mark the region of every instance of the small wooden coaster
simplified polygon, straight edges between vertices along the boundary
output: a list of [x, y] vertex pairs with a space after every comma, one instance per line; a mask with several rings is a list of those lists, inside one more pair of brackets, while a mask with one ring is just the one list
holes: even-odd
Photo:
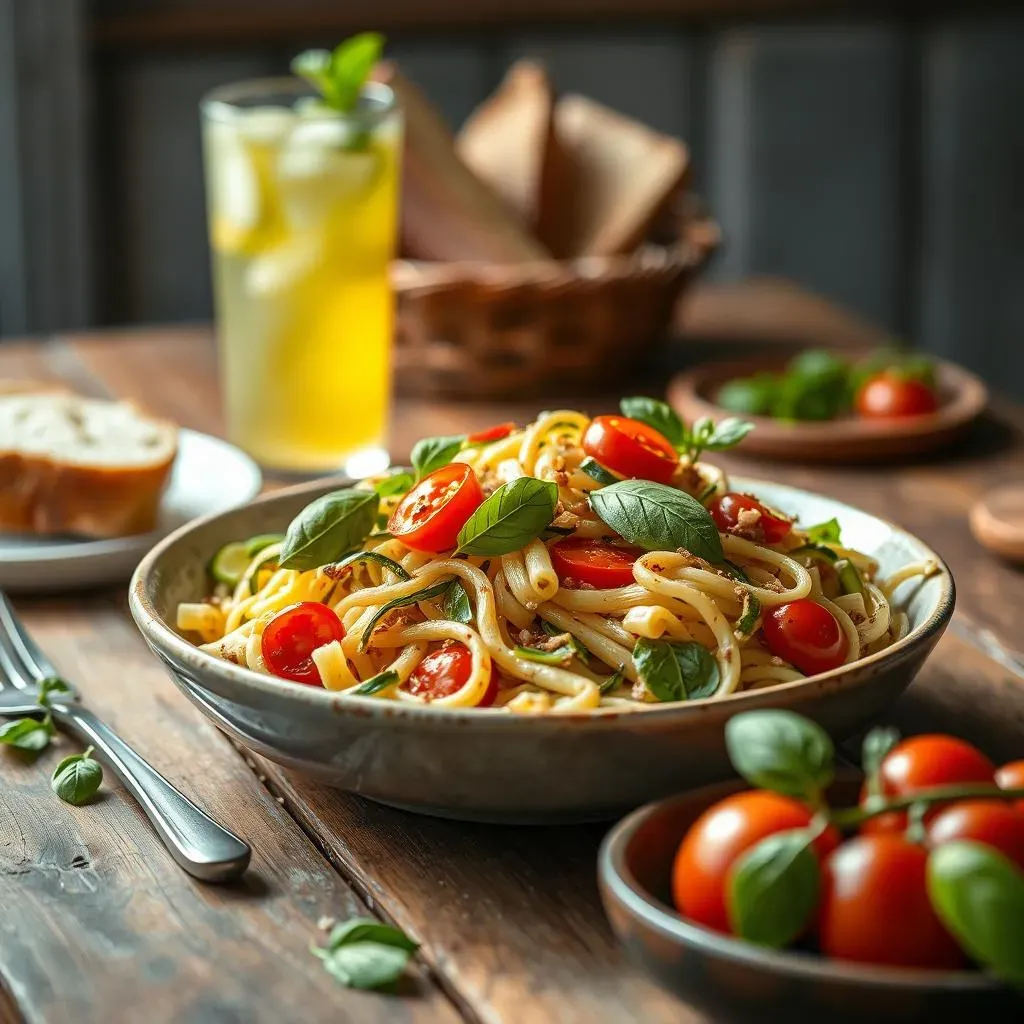
[[971, 530], [978, 542], [997, 555], [1013, 561], [1024, 562], [1024, 481], [995, 488], [972, 506], [969, 518]]

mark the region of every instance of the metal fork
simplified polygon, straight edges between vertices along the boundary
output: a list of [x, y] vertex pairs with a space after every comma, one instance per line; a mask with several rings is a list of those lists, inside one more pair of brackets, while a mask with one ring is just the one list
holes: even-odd
[[[243, 874], [251, 857], [250, 847], [239, 837], [228, 831], [182, 794], [112, 730], [78, 702], [76, 690], [65, 693], [50, 693], [48, 705], [57, 724], [92, 746], [142, 808], [175, 861], [188, 873], [207, 882], [223, 882]], [[43, 679], [61, 675], [37, 645], [18, 618], [7, 596], [0, 590], [0, 716], [39, 715], [44, 711], [37, 703], [38, 685]], [[3, 690], [4, 679], [15, 689]]]

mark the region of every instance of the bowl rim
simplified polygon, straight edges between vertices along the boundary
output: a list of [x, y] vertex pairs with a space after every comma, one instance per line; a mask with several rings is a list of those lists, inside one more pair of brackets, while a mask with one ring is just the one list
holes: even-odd
[[393, 721], [453, 722], [535, 730], [544, 723], [573, 724], [573, 729], [609, 729], [623, 720], [654, 726], [713, 707], [731, 707], [735, 712], [765, 704], [772, 696], [849, 680], [855, 675], [904, 658], [944, 630], [951, 617], [956, 598], [953, 575], [944, 559], [923, 541], [891, 521], [835, 499], [786, 484], [739, 475], [735, 479], [755, 492], [759, 484], [791, 492], [795, 498], [811, 497], [831, 503], [841, 517], [843, 509], [876, 520], [924, 549], [925, 557], [936, 561], [941, 589], [934, 608], [925, 621], [889, 647], [831, 671], [766, 688], [748, 690], [725, 696], [624, 711], [615, 710], [560, 713], [556, 715], [508, 715], [501, 709], [451, 709], [401, 702], [386, 702], [318, 688], [302, 686], [215, 658], [179, 635], [158, 614], [146, 591], [158, 560], [169, 550], [197, 529], [251, 507], [308, 495], [310, 500], [323, 493], [352, 484], [347, 477], [322, 479], [268, 492], [245, 506], [205, 516], [184, 525], [156, 544], [138, 564], [129, 587], [129, 608], [138, 628], [151, 645], [177, 665], [199, 662], [199, 666], [217, 674], [223, 682], [235, 688], [339, 713], [349, 711], [363, 715], [377, 713]]
[[748, 787], [739, 779], [705, 786], [649, 803], [632, 812], [613, 826], [602, 841], [597, 858], [598, 881], [607, 899], [613, 900], [630, 916], [641, 921], [665, 939], [733, 963], [783, 974], [799, 980], [818, 981], [838, 981], [906, 990], [925, 988], [955, 991], [990, 991], [1005, 988], [1002, 983], [980, 971], [935, 971], [861, 964], [786, 950], [769, 949], [721, 934], [688, 921], [642, 886], [628, 866], [626, 855], [631, 842], [649, 821], [677, 804], [690, 803], [703, 797], [724, 795]]

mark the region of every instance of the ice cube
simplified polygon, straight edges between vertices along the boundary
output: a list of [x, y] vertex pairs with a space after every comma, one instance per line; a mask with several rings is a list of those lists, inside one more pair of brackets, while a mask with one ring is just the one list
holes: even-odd
[[287, 241], [254, 257], [245, 271], [245, 285], [250, 296], [258, 298], [269, 298], [280, 294], [293, 287], [317, 268], [323, 258], [324, 248], [321, 236], [313, 231], [295, 235]]
[[260, 218], [260, 194], [259, 181], [243, 142], [239, 137], [234, 125], [220, 122], [209, 122], [206, 126], [206, 136], [209, 200], [213, 217], [228, 222], [236, 231], [243, 232], [255, 227]]
[[270, 106], [243, 108], [237, 111], [235, 120], [240, 133], [249, 141], [262, 144], [273, 144], [283, 140], [295, 122], [294, 112], [287, 108]]

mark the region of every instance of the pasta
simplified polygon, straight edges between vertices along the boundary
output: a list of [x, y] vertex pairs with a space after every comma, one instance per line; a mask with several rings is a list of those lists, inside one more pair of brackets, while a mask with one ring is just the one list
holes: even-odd
[[285, 536], [255, 538], [225, 546], [212, 562], [217, 584], [206, 601], [179, 605], [177, 623], [209, 654], [253, 670], [370, 699], [524, 714], [637, 710], [678, 700], [719, 699], [740, 691], [789, 683], [879, 651], [907, 634], [907, 616], [893, 604], [896, 589], [937, 571], [931, 562], [904, 566], [888, 580], [879, 580], [876, 561], [841, 544], [838, 522], [804, 527], [751, 496], [732, 493], [725, 473], [698, 458], [704, 444], [745, 430], [735, 421], [686, 429], [666, 405], [630, 398], [623, 409], [647, 411], [647, 419], [623, 416], [590, 418], [572, 409], [545, 413], [523, 430], [508, 424], [469, 438], [430, 438], [414, 451], [417, 474], [399, 470], [317, 500], [298, 517]]

